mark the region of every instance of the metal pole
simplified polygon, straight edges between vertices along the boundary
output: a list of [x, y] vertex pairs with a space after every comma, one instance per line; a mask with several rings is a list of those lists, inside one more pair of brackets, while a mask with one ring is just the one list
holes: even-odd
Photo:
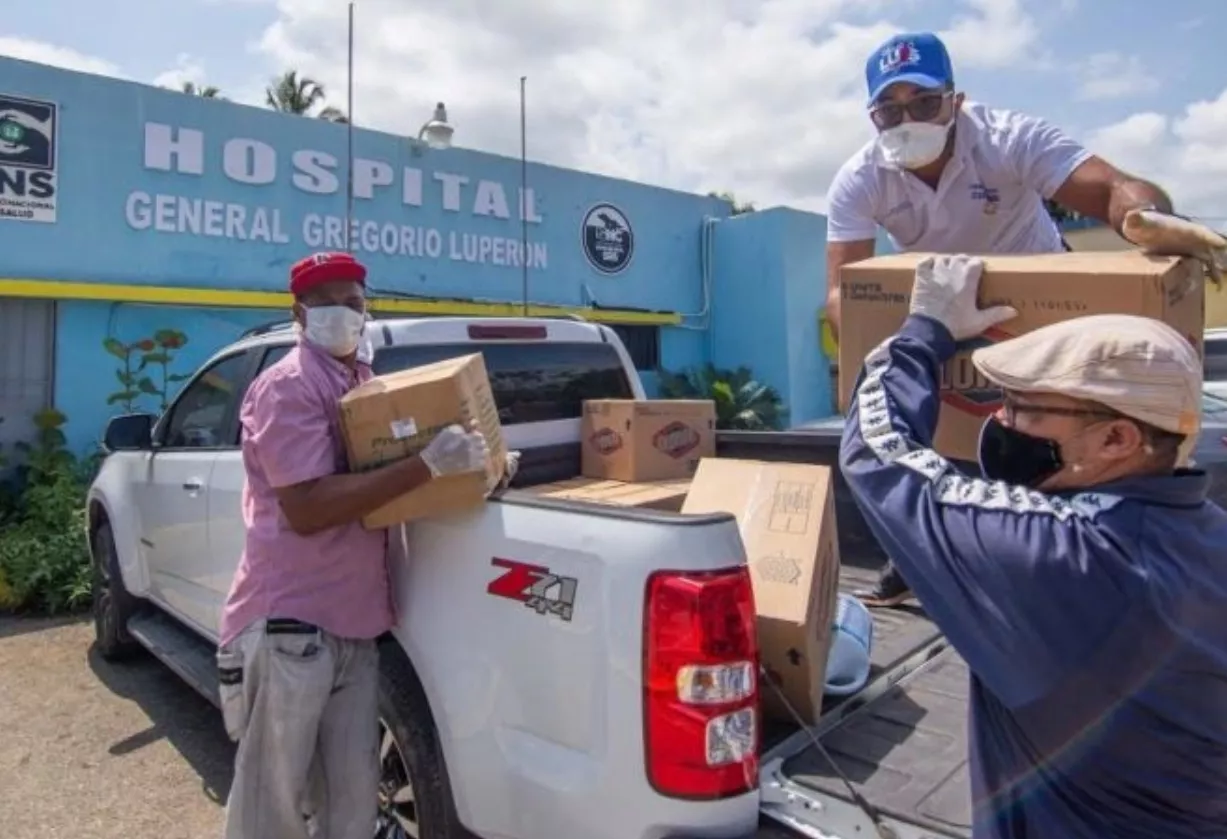
[[521, 256], [522, 270], [522, 312], [524, 317], [528, 316], [529, 307], [528, 226], [527, 214], [528, 206], [527, 179], [526, 122], [526, 76], [520, 76], [520, 83], [521, 175], [520, 203], [522, 250]]
[[347, 90], [347, 166], [346, 219], [345, 240], [346, 250], [352, 252], [351, 235], [353, 219], [354, 189], [353, 184], [353, 165], [354, 161], [353, 142], [353, 91], [354, 31], [354, 4], [351, 0], [348, 5]]

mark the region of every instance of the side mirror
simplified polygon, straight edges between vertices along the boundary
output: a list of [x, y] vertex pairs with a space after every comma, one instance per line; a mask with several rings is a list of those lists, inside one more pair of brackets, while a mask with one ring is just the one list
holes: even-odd
[[102, 446], [109, 452], [127, 450], [144, 450], [152, 448], [152, 430], [155, 419], [153, 414], [140, 413], [117, 416], [111, 419], [106, 427]]

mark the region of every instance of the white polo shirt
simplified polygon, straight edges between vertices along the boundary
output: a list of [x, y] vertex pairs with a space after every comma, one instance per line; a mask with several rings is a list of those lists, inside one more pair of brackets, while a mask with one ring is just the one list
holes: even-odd
[[1062, 251], [1060, 232], [1041, 202], [1055, 192], [1078, 166], [1090, 158], [1092, 153], [1048, 122], [1013, 111], [994, 109], [966, 101], [957, 117], [954, 153], [935, 190], [909, 172], [889, 165], [880, 158], [871, 140], [839, 169], [828, 191], [828, 241], [841, 242], [876, 239], [878, 224], [885, 229], [898, 250], [949, 253], [1022, 253]]

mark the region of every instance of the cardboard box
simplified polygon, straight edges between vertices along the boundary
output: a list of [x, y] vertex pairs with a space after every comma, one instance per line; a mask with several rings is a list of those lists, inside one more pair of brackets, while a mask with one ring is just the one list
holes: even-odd
[[[700, 463], [681, 512], [691, 514], [727, 511], [736, 517], [748, 558], [756, 602], [758, 636], [764, 669], [797, 713], [808, 723], [816, 722], [821, 713], [831, 627], [835, 617], [840, 563], [834, 504], [834, 476], [829, 466], [722, 459], [705, 459]], [[765, 716], [795, 722], [773, 687], [763, 684], [761, 691]]]
[[[1019, 311], [1019, 317], [995, 327], [983, 336], [963, 343], [959, 353], [945, 365], [942, 376], [942, 405], [935, 443], [936, 450], [952, 458], [975, 460], [979, 431], [984, 419], [1000, 408], [1000, 393], [977, 373], [969, 360], [973, 349], [1022, 334], [1049, 324], [1088, 315], [1109, 313], [1142, 315], [1167, 322], [1187, 336], [1201, 352], [1205, 316], [1205, 283], [1200, 265], [1195, 260], [1148, 256], [1138, 251], [986, 256], [980, 291], [980, 306], [1008, 303]], [[840, 274], [842, 308], [839, 353], [839, 406], [846, 414], [853, 389], [866, 355], [900, 328], [907, 315], [915, 267], [925, 254], [909, 253], [878, 257], [844, 266]]]
[[683, 478], [693, 475], [701, 458], [715, 455], [715, 405], [711, 400], [591, 400], [585, 402], [581, 431], [582, 472], [585, 477], [630, 482], [656, 481]]
[[529, 488], [527, 492], [551, 499], [585, 501], [595, 503], [679, 512], [690, 487], [691, 479], [634, 483], [580, 477], [569, 480]]
[[485, 470], [437, 478], [420, 488], [390, 502], [362, 519], [366, 529], [379, 529], [411, 520], [456, 513], [483, 503], [489, 486], [501, 479], [506, 464], [506, 448], [482, 354], [468, 355], [377, 377], [347, 393], [341, 400], [340, 419], [351, 471], [363, 471], [418, 454], [445, 426], [476, 420], [487, 441], [491, 455]]

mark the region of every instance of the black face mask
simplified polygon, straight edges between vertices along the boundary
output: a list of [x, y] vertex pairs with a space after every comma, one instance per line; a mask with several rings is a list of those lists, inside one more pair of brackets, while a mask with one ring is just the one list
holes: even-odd
[[979, 440], [978, 460], [985, 478], [1033, 488], [1061, 470], [1064, 465], [1059, 445], [1056, 441], [1027, 434], [1000, 423], [991, 416], [983, 425]]

